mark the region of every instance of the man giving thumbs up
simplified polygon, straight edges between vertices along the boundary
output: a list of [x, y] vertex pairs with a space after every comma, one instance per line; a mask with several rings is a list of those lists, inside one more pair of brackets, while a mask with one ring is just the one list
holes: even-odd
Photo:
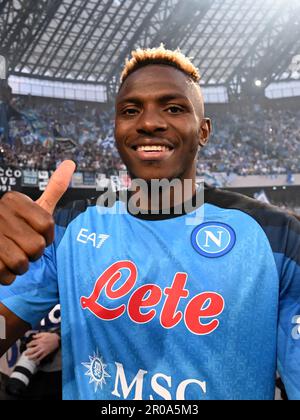
[[75, 170], [75, 164], [71, 161], [64, 161], [53, 174], [46, 189], [40, 198], [35, 202], [23, 194], [16, 192], [10, 192], [5, 194], [0, 202], [0, 216], [1, 220], [0, 237], [0, 284], [10, 284], [14, 280], [16, 275], [24, 274], [28, 269], [29, 261], [35, 261], [43, 255], [46, 246], [50, 245], [54, 239], [54, 222], [52, 215], [57, 203], [68, 188], [72, 175]]
[[[89, 200], [75, 202], [55, 213], [54, 242], [51, 212], [67, 186], [74, 168], [72, 163], [65, 163], [54, 176], [45, 194], [35, 204], [22, 195], [7, 195], [0, 206], [0, 255], [2, 284], [11, 282], [16, 274], [24, 273], [29, 263], [30, 269], [7, 287], [0, 285], [0, 314], [6, 318], [7, 341], [0, 340], [0, 354], [14, 338], [31, 325], [36, 324], [61, 300], [63, 372], [63, 395], [65, 399], [137, 400], [274, 399], [276, 363], [290, 398], [300, 399], [300, 223], [294, 218], [273, 207], [241, 195], [206, 186], [204, 190], [204, 201], [197, 200], [196, 175], [197, 153], [206, 145], [211, 127], [210, 120], [205, 117], [198, 72], [189, 60], [177, 51], [160, 49], [136, 50], [125, 66], [120, 89], [116, 98], [115, 137], [118, 150], [134, 182], [140, 180], [140, 212], [136, 212], [131, 201], [120, 195], [111, 203]], [[148, 190], [158, 180], [169, 181], [155, 194]]]
[[[55, 233], [55, 224], [52, 216], [57, 203], [68, 188], [75, 168], [75, 163], [71, 161], [64, 161], [53, 174], [46, 189], [39, 199], [35, 202], [25, 195], [17, 192], [10, 192], [4, 195], [0, 201], [0, 284], [4, 285], [8, 285], [14, 282], [16, 275], [22, 275], [28, 271], [30, 262], [36, 261], [42, 257], [46, 248], [53, 242]], [[18, 317], [4, 306], [0, 303], [0, 312], [2, 333], [0, 336], [0, 354], [8, 348], [32, 326]], [[4, 294], [11, 294], [7, 287]], [[25, 282], [24, 287], [29, 287]]]

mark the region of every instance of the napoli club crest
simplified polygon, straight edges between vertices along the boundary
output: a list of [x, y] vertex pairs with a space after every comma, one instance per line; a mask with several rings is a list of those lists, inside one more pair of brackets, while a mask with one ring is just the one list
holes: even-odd
[[194, 248], [197, 252], [203, 256], [210, 258], [215, 258], [220, 257], [226, 254], [231, 251], [235, 244], [236, 240], [236, 236], [234, 230], [228, 225], [224, 223], [218, 222], [206, 222], [196, 227], [193, 231], [191, 237], [192, 244]]

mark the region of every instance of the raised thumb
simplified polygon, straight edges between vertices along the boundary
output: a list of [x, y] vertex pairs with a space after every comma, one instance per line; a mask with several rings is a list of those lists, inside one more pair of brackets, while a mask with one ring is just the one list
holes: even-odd
[[36, 202], [37, 204], [49, 213], [53, 214], [55, 208], [58, 202], [63, 195], [66, 191], [71, 181], [73, 173], [75, 172], [76, 166], [74, 162], [70, 160], [63, 161], [52, 175], [45, 190], [41, 196]]

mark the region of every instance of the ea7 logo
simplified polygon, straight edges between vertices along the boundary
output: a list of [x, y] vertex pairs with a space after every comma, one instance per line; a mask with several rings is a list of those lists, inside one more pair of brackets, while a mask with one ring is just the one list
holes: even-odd
[[91, 245], [95, 248], [100, 248], [103, 244], [110, 236], [111, 235], [103, 234], [98, 234], [94, 232], [90, 232], [86, 229], [82, 228], [79, 233], [77, 237], [77, 241], [82, 243], [84, 244], [91, 243]]
[[2, 316], [0, 316], [0, 339], [4, 340], [5, 338], [6, 340], [6, 322], [4, 317]]
[[293, 339], [298, 340], [300, 339], [300, 315], [297, 315], [293, 317], [292, 322], [293, 324], [297, 324], [296, 325], [292, 330], [292, 335]]

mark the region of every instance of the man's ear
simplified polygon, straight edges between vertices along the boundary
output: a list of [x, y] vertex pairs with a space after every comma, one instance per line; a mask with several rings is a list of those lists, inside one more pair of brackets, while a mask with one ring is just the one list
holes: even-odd
[[201, 147], [205, 146], [208, 141], [212, 128], [212, 124], [210, 119], [208, 118], [203, 118], [201, 123], [200, 130], [199, 144]]

